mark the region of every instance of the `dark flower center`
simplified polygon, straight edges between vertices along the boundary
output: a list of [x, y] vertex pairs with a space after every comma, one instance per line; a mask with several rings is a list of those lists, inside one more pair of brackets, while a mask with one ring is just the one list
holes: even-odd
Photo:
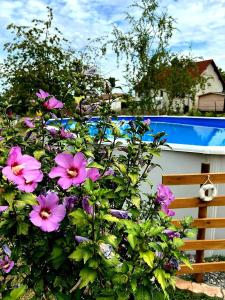
[[3, 269], [7, 269], [10, 265], [10, 263], [9, 262], [5, 262], [4, 266], [3, 264]]
[[14, 163], [11, 168], [13, 173], [17, 176], [17, 175], [21, 175], [24, 167], [23, 164]]
[[71, 169], [67, 169], [67, 173], [71, 179], [72, 178], [77, 177], [78, 173], [78, 170], [75, 168], [69, 168]]
[[40, 217], [44, 220], [48, 219], [51, 214], [50, 209], [46, 208], [43, 208], [40, 212]]

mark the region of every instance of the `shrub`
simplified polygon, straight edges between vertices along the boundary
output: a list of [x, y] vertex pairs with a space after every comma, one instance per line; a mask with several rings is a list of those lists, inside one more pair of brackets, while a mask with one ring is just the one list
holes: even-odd
[[[147, 175], [156, 166], [153, 161], [154, 156], [159, 156], [162, 147], [165, 143], [164, 133], [156, 134], [152, 143], [144, 143], [141, 138], [150, 128], [150, 120], [144, 121], [139, 117], [127, 124], [111, 120], [110, 102], [92, 106], [87, 104], [86, 99], [79, 98], [73, 116], [69, 119], [62, 119], [62, 111], [63, 103], [48, 93], [40, 90], [37, 94], [32, 109], [37, 112], [37, 117], [20, 119], [11, 111], [3, 110], [0, 149], [1, 153], [0, 160], [1, 167], [0, 188], [0, 236], [0, 269], [2, 273], [0, 291], [3, 299], [19, 299], [27, 290], [31, 291], [31, 299], [135, 299], [139, 300], [168, 298], [167, 288], [175, 283], [173, 277], [181, 261], [189, 265], [187, 258], [178, 248], [183, 245], [183, 238], [193, 234], [189, 229], [190, 217], [184, 220], [181, 227], [177, 228], [171, 223], [171, 217], [174, 213], [168, 207], [174, 197], [168, 187], [160, 185], [154, 193]], [[89, 112], [99, 113], [99, 120], [93, 124]], [[55, 119], [48, 125], [47, 120], [56, 112], [61, 118]], [[146, 191], [141, 190], [140, 185], [145, 181]], [[122, 126], [126, 127], [125, 133], [120, 132]]]

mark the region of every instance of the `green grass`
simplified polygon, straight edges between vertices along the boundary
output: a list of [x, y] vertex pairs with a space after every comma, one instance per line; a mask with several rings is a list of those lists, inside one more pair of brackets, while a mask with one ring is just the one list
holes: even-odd
[[221, 298], [215, 297], [209, 297], [205, 295], [192, 293], [188, 291], [175, 290], [170, 292], [170, 300], [221, 300]]

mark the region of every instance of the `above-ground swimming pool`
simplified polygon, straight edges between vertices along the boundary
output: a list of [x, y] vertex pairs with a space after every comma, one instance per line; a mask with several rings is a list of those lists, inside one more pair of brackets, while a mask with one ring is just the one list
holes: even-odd
[[[210, 164], [210, 172], [225, 172], [225, 118], [214, 118], [159, 116], [144, 116], [144, 120], [150, 118], [152, 128], [154, 133], [161, 131], [165, 131], [167, 135], [167, 141], [172, 148], [166, 147], [162, 149], [161, 157], [156, 157], [154, 161], [162, 167], [153, 169], [147, 177], [155, 187], [162, 182], [162, 174], [200, 173], [201, 169], [202, 163], [206, 163]], [[190, 186], [173, 186], [171, 187], [176, 197], [198, 197], [199, 189], [199, 185], [192, 185]], [[224, 218], [225, 212], [225, 207], [208, 207], [208, 218]], [[206, 239], [224, 239], [225, 235], [224, 228], [218, 229], [207, 229]], [[176, 209], [176, 218], [180, 218], [185, 216], [190, 215], [197, 219], [198, 213], [196, 208]], [[119, 121], [126, 121], [122, 127], [122, 131], [126, 130], [129, 121], [135, 117], [119, 116]], [[98, 118], [96, 117], [91, 120], [90, 132], [94, 135], [96, 131], [95, 125]], [[218, 195], [225, 195], [225, 184], [217, 185]], [[209, 256], [216, 254], [225, 254], [223, 250], [206, 251], [206, 255]], [[68, 129], [75, 125], [69, 123], [69, 118], [62, 120], [63, 126]], [[141, 188], [143, 192], [148, 192], [149, 186], [144, 184]], [[149, 135], [145, 135], [144, 140], [150, 142], [153, 138]], [[48, 123], [53, 126], [54, 119]]]
[[[212, 118], [190, 117], [157, 116], [144, 116], [143, 120], [150, 119], [151, 121], [151, 127], [153, 132], [149, 132], [144, 135], [143, 140], [147, 142], [151, 142], [153, 138], [150, 134], [164, 131], [166, 134], [167, 143], [171, 145], [174, 151], [180, 151], [200, 153], [206, 153], [225, 154], [225, 118]], [[128, 116], [120, 116], [116, 122], [124, 121], [124, 125], [120, 126], [121, 131], [125, 133], [127, 128], [129, 126], [128, 122], [136, 117]], [[95, 125], [98, 119], [97, 117], [91, 118], [90, 128], [90, 132], [93, 136], [98, 132]], [[63, 119], [62, 122], [66, 129], [71, 129], [74, 125], [69, 122], [69, 119]], [[110, 138], [110, 130], [108, 133]]]

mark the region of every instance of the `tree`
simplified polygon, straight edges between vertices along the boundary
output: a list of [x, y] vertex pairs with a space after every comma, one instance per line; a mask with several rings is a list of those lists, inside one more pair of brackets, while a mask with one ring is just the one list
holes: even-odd
[[[131, 6], [134, 10], [133, 14], [128, 13], [126, 18], [128, 30], [125, 32], [115, 27], [112, 33], [113, 37], [110, 41], [112, 48], [117, 55], [118, 59], [126, 62], [126, 78], [131, 91], [135, 90], [140, 99], [140, 104], [144, 109], [153, 111], [157, 109], [157, 104], [155, 99], [161, 89], [165, 89], [168, 93], [169, 100], [168, 109], [170, 110], [174, 99], [181, 96], [182, 101], [186, 95], [192, 95], [192, 98], [199, 84], [204, 84], [203, 80], [199, 74], [195, 70], [195, 64], [193, 59], [188, 56], [181, 56], [171, 52], [169, 48], [169, 43], [175, 29], [174, 24], [174, 20], [166, 11], [162, 12], [158, 0], [143, 0], [135, 1]], [[103, 50], [107, 49], [108, 44], [104, 44]]]
[[84, 58], [69, 47], [69, 43], [63, 36], [58, 28], [53, 28], [52, 24], [53, 18], [52, 9], [48, 7], [48, 17], [46, 21], [34, 19], [31, 26], [19, 26], [11, 23], [7, 28], [11, 31], [14, 36], [13, 40], [3, 45], [8, 55], [0, 67], [0, 74], [3, 84], [3, 90], [2, 97], [7, 100], [7, 104], [12, 105], [17, 112], [23, 113], [28, 110], [33, 96], [38, 89], [43, 89], [67, 103], [74, 101], [74, 96], [83, 95], [94, 81], [96, 87], [102, 86], [102, 80], [98, 74], [93, 75], [90, 82], [85, 74], [85, 70], [88, 69], [88, 65], [84, 63]]

